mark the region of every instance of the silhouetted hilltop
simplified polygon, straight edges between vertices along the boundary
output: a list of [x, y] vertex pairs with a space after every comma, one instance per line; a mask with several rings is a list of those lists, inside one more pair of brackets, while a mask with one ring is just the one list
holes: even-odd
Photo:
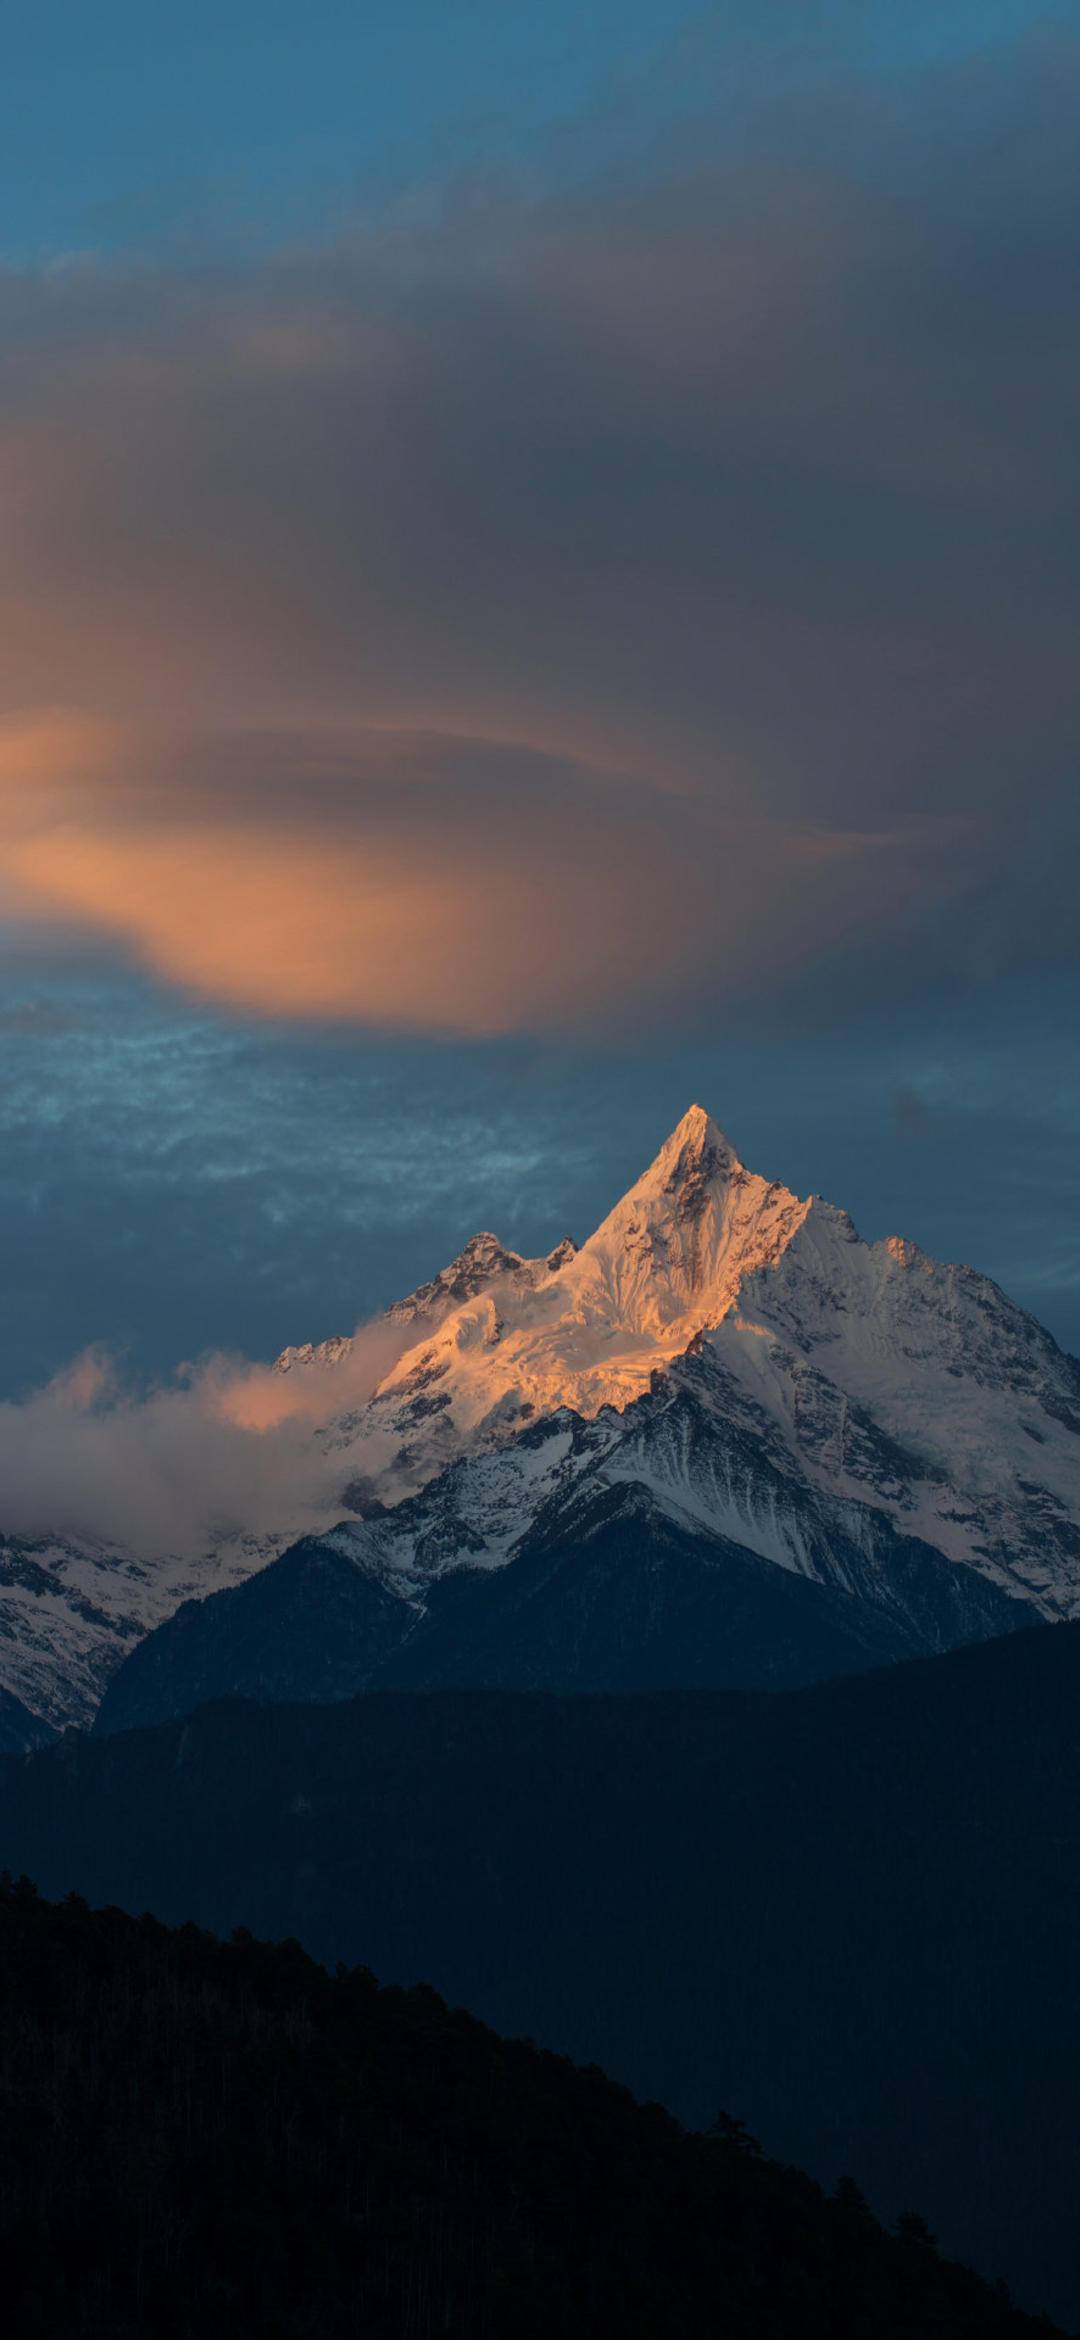
[[828, 2200], [809, 2179], [758, 2156], [735, 2121], [710, 2138], [686, 2134], [660, 2109], [640, 2106], [599, 2072], [500, 2038], [426, 1989], [380, 1989], [366, 1968], [325, 1973], [294, 1944], [231, 1943], [70, 1901], [55, 1908], [10, 1880], [0, 1892], [0, 2079], [4, 2108], [0, 2224], [6, 2331], [19, 2340], [134, 2340], [152, 2331], [173, 2340], [422, 2340], [439, 2333], [467, 2340], [696, 2340], [926, 2340], [1008, 2340], [1053, 2329], [1014, 2310], [1004, 2292], [943, 2261], [916, 2217], [887, 2235], [849, 2181]]
[[1080, 2325], [1075, 2209], [1080, 2195], [1080, 1825], [1080, 1626], [1056, 1626], [800, 1693], [767, 1696], [705, 1692], [604, 1698], [489, 1693], [387, 1694], [310, 1707], [221, 1704], [174, 1723], [99, 1740], [72, 1736], [38, 1754], [0, 1761], [0, 1862], [62, 1892], [228, 1932], [241, 1923], [267, 1939], [293, 1935], [326, 1963], [365, 1961], [389, 1982], [427, 1982], [504, 2033], [526, 2035], [606, 2070], [695, 2129], [732, 2104], [772, 2151], [829, 2186], [852, 2168], [878, 2214], [889, 2220], [914, 2198], [951, 2254], [1008, 2280], [1024, 2303]]

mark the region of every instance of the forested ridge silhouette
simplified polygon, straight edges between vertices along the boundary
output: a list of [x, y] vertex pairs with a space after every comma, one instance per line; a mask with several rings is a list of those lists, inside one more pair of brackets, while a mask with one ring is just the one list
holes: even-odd
[[19, 2340], [124, 2340], [153, 2331], [177, 2340], [425, 2339], [440, 2333], [475, 2340], [598, 2340], [705, 2340], [989, 2340], [1053, 2334], [1055, 2326], [1017, 2311], [1005, 2291], [942, 2259], [917, 2216], [886, 2233], [848, 2180], [829, 2198], [808, 2178], [763, 2157], [736, 2118], [722, 2118], [710, 2136], [685, 2132], [660, 2108], [640, 2105], [599, 2071], [500, 2037], [426, 1988], [381, 1988], [364, 1967], [327, 1973], [294, 1943], [222, 1942], [195, 1928], [41, 1899], [26, 1879], [0, 1885], [0, 2078], [4, 2171], [0, 2202], [5, 2330]]
[[1023, 2305], [1079, 2328], [1080, 2070], [1080, 1624], [1044, 1628], [916, 1664], [780, 1696], [702, 1692], [599, 1698], [492, 1693], [378, 1694], [330, 1706], [215, 1705], [175, 1723], [101, 1739], [70, 1735], [45, 1751], [0, 1760], [0, 1861], [54, 1898], [67, 1892], [226, 1935], [241, 1924], [265, 1940], [294, 1936], [324, 1965], [367, 1963], [389, 1983], [426, 1982], [506, 2036], [526, 2035], [605, 2072], [700, 2130], [723, 2104], [742, 2116], [774, 2156], [808, 2171], [828, 2189], [853, 2169], [878, 2216], [891, 2221], [914, 2200], [951, 2256], [1007, 2280]]

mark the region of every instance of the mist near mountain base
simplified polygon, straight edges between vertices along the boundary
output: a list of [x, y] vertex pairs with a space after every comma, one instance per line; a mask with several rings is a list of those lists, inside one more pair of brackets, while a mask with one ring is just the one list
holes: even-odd
[[319, 1426], [365, 1402], [415, 1335], [415, 1329], [378, 1322], [358, 1325], [348, 1349], [336, 1363], [317, 1362], [284, 1374], [265, 1364], [218, 1355], [178, 1369], [174, 1379], [140, 1391], [126, 1386], [108, 1353], [90, 1349], [23, 1402], [0, 1405], [0, 1467], [6, 1535], [29, 1538], [70, 1535], [122, 1546], [143, 1557], [196, 1550], [225, 1536], [280, 1536], [284, 1521], [298, 1532], [331, 1524], [343, 1511], [342, 1482], [357, 1475], [354, 1447], [348, 1469], [319, 1436]]

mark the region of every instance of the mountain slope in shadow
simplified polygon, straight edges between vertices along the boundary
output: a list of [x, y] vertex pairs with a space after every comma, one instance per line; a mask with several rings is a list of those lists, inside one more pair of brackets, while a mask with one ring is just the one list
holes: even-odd
[[454, 1567], [410, 1599], [357, 1556], [358, 1530], [304, 1541], [242, 1585], [185, 1605], [132, 1651], [106, 1688], [94, 1729], [110, 1731], [166, 1720], [223, 1695], [296, 1701], [342, 1698], [381, 1687], [534, 1689], [602, 1693], [686, 1687], [788, 1689], [1034, 1624], [1035, 1612], [976, 1574], [877, 1519], [869, 1552], [837, 1536], [831, 1556], [838, 1582], [817, 1581], [682, 1517], [637, 1480], [598, 1483], [550, 1506], [503, 1567]]

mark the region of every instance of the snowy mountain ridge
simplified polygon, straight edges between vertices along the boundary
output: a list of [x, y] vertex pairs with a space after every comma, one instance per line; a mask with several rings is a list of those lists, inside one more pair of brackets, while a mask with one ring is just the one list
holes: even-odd
[[[386, 1374], [367, 1412], [371, 1438], [402, 1433], [382, 1491], [392, 1501], [425, 1481], [436, 1467], [471, 1445], [510, 1435], [532, 1417], [564, 1405], [590, 1418], [606, 1406], [623, 1407], [648, 1386], [653, 1371], [683, 1353], [701, 1329], [721, 1322], [747, 1275], [776, 1261], [812, 1205], [743, 1169], [727, 1140], [701, 1108], [693, 1107], [651, 1165], [579, 1250], [565, 1242], [544, 1260], [522, 1260], [485, 1236], [491, 1272], [469, 1279], [449, 1271], [401, 1306], [422, 1326], [422, 1336]], [[417, 1439], [415, 1432], [425, 1420], [432, 1427]], [[472, 1258], [470, 1245], [453, 1270]]]
[[[459, 1460], [519, 1440], [528, 1425], [570, 1412], [618, 1449], [652, 1483], [632, 1408], [683, 1360], [706, 1358], [712, 1370], [710, 1469], [676, 1488], [667, 1464], [659, 1471], [667, 1502], [677, 1501], [706, 1528], [720, 1516], [715, 1474], [734, 1428], [755, 1439], [757, 1456], [781, 1454], [801, 1485], [838, 1503], [870, 1506], [899, 1528], [1054, 1616], [1080, 1611], [1080, 1367], [989, 1279], [964, 1266], [942, 1266], [903, 1238], [864, 1244], [846, 1212], [816, 1196], [804, 1199], [748, 1171], [709, 1115], [693, 1106], [643, 1175], [584, 1244], [557, 1262], [520, 1262], [498, 1249], [491, 1280], [441, 1312], [386, 1376], [352, 1432], [388, 1458], [368, 1479], [373, 1498], [393, 1508]], [[773, 1525], [754, 1521], [727, 1489], [721, 1508], [748, 1547], [785, 1565]]]
[[987, 1278], [964, 1266], [943, 1266], [900, 1237], [865, 1244], [845, 1211], [749, 1172], [715, 1122], [695, 1105], [589, 1239], [527, 1260], [486, 1232], [382, 1318], [393, 1360], [372, 1392], [333, 1410], [333, 1385], [355, 1351], [351, 1336], [286, 1349], [275, 1363], [281, 1377], [326, 1372], [328, 1416], [314, 1436], [323, 1493], [313, 1514], [310, 1488], [275, 1536], [208, 1535], [199, 1549], [151, 1560], [103, 1550], [89, 1538], [0, 1539], [0, 1684], [49, 1721], [87, 1720], [116, 1665], [183, 1602], [247, 1580], [300, 1537], [327, 1530], [329, 1546], [422, 1614], [429, 1588], [454, 1571], [495, 1572], [537, 1548], [537, 1539], [584, 1537], [613, 1504], [823, 1586], [863, 1604], [904, 1605], [913, 1573], [937, 1586], [922, 1624], [932, 1647], [970, 1612], [971, 1631], [1001, 1629], [999, 1595], [1047, 1617], [1080, 1614], [1080, 1367]]

